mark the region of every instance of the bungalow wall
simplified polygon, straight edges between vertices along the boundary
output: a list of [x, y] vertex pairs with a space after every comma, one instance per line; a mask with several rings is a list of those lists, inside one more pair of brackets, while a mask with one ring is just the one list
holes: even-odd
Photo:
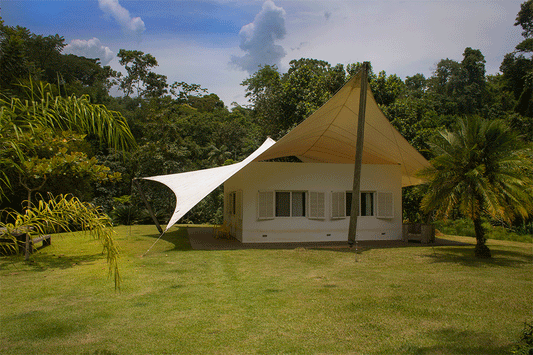
[[[282, 162], [253, 162], [225, 182], [224, 187], [225, 200], [224, 219], [231, 226], [233, 235], [243, 243], [338, 241], [347, 241], [350, 211], [346, 211], [346, 193], [352, 189], [354, 164], [288, 163]], [[357, 240], [399, 240], [402, 236], [401, 173], [400, 165], [369, 165], [363, 164], [361, 176], [362, 208], [364, 215], [358, 218]]]

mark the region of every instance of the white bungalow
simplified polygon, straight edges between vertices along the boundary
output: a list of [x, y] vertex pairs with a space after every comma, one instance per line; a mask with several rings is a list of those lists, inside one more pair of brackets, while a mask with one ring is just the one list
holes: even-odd
[[[253, 162], [225, 182], [225, 220], [232, 228], [233, 235], [242, 242], [247, 243], [262, 242], [347, 241], [354, 170], [353, 164], [262, 162]], [[399, 165], [363, 165], [361, 181], [360, 216], [358, 220], [357, 240], [385, 239], [401, 239], [402, 227], [401, 184], [401, 173]]]
[[[177, 201], [175, 212], [168, 224], [167, 229], [209, 193], [223, 183], [225, 197], [224, 220], [231, 228], [232, 234], [243, 243], [332, 241], [347, 241], [357, 135], [357, 124], [361, 86], [361, 75], [356, 75], [328, 102], [276, 143], [270, 138], [244, 161], [233, 165], [185, 173], [151, 177], [147, 179], [161, 182], [171, 188], [176, 195]], [[422, 183], [415, 173], [429, 165], [426, 159], [411, 146], [387, 120], [373, 98], [371, 91], [367, 89], [366, 114], [361, 179], [360, 212], [356, 234], [358, 240], [398, 240], [402, 238], [402, 210], [401, 187]], [[277, 162], [272, 160], [290, 156], [297, 157], [301, 162]]]

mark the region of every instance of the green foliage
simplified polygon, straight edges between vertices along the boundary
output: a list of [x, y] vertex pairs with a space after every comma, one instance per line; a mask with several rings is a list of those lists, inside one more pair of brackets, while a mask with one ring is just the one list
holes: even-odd
[[523, 30], [522, 36], [526, 38], [530, 38], [533, 34], [533, 1], [528, 0], [521, 4], [521, 8], [516, 18], [515, 26], [521, 26]]
[[519, 343], [516, 346], [510, 353], [520, 355], [531, 355], [533, 352], [533, 323], [529, 323], [525, 322], [523, 331], [522, 332]]
[[344, 67], [341, 63], [333, 67], [327, 62], [320, 60], [303, 58], [298, 60], [291, 60], [288, 72], [282, 75], [275, 66], [264, 66], [249, 78], [243, 81], [242, 85], [247, 87], [246, 95], [254, 105], [254, 117], [262, 127], [264, 136], [268, 135], [281, 138], [283, 133], [301, 122], [322, 105], [340, 89], [346, 80]]
[[130, 205], [116, 205], [110, 213], [110, 217], [111, 217], [114, 224], [127, 225], [132, 225], [141, 222], [143, 218], [142, 211], [139, 207]]
[[425, 213], [434, 213], [436, 217], [447, 218], [455, 209], [473, 221], [478, 248], [482, 248], [485, 243], [484, 231], [480, 220], [485, 216], [509, 222], [517, 216], [528, 217], [533, 211], [533, 195], [531, 190], [533, 173], [533, 166], [530, 147], [520, 140], [515, 133], [501, 121], [487, 121], [477, 117], [459, 120], [455, 131], [444, 130], [432, 140], [431, 145], [435, 157], [431, 161], [431, 166], [421, 173], [428, 181], [428, 192], [422, 200], [421, 206]]
[[[46, 201], [41, 198], [36, 205], [32, 205], [22, 213], [12, 210], [3, 210], [0, 220], [0, 227], [6, 228], [4, 234], [10, 237], [15, 238], [12, 233], [22, 230], [27, 231], [27, 235], [30, 237], [64, 231], [71, 232], [74, 227], [89, 232], [92, 237], [101, 241], [104, 251], [107, 256], [107, 260], [109, 268], [109, 274], [114, 276], [115, 287], [119, 287], [120, 283], [120, 276], [118, 266], [118, 257], [119, 253], [113, 237], [114, 233], [111, 221], [108, 216], [104, 214], [96, 207], [88, 203], [82, 202], [75, 197], [66, 195], [53, 196], [49, 195]], [[28, 257], [28, 250], [26, 254]]]
[[[503, 225], [497, 225], [488, 221], [484, 221], [483, 226], [486, 231], [486, 237], [489, 239], [514, 241], [526, 243], [533, 243], [533, 235], [529, 233], [516, 228], [513, 229]], [[466, 218], [457, 218], [459, 219], [438, 220], [434, 222], [437, 229], [442, 233], [447, 235], [464, 236], [475, 238], [475, 232], [473, 222]]]
[[447, 235], [462, 236], [472, 237], [475, 238], [475, 233], [473, 224], [471, 220], [466, 218], [461, 219], [457, 219], [453, 220], [451, 219], [434, 221], [436, 228], [442, 233]]
[[0, 77], [0, 92], [16, 90], [15, 86], [18, 80], [22, 78], [31, 78], [34, 80], [44, 80], [53, 81], [57, 79], [56, 73], [53, 68], [60, 58], [62, 49], [65, 45], [64, 38], [58, 35], [50, 36], [44, 36], [31, 33], [28, 29], [18, 26], [14, 27], [6, 26], [0, 18], [0, 71], [2, 74]]
[[0, 73], [0, 92], [9, 95], [20, 96], [22, 92], [19, 86], [20, 81], [25, 82], [29, 80], [35, 82], [42, 81], [59, 84], [65, 92], [79, 96], [86, 94], [90, 96], [92, 101], [102, 103], [109, 98], [109, 89], [114, 85], [119, 74], [108, 66], [102, 67], [97, 59], [92, 59], [71, 55], [60, 54], [65, 45], [63, 37], [58, 35], [43, 36], [32, 33], [26, 28], [18, 26], [14, 27], [5, 26], [0, 18]]
[[135, 141], [132, 136], [127, 123], [120, 113], [108, 110], [104, 105], [91, 104], [88, 96], [77, 97], [73, 95], [65, 97], [54, 95], [52, 85], [41, 83], [35, 86], [32, 81], [28, 86], [22, 86], [27, 92], [29, 99], [22, 99], [15, 97], [8, 99], [0, 99], [1, 120], [1, 129], [11, 129], [15, 135], [24, 130], [32, 130], [36, 127], [46, 127], [58, 130], [69, 130], [95, 136], [106, 144], [116, 149], [125, 150], [135, 146]]
[[3, 172], [0, 188], [0, 202], [10, 190], [17, 193], [13, 188], [13, 178], [28, 191], [28, 196], [24, 198], [31, 202], [31, 192], [42, 189], [46, 183], [49, 191], [56, 193], [76, 193], [77, 197], [90, 196], [87, 184], [97, 181], [103, 182], [118, 179], [120, 175], [111, 173], [107, 167], [98, 164], [96, 158], [88, 156], [89, 150], [83, 139], [87, 134], [106, 145], [118, 149], [129, 149], [135, 146], [135, 141], [124, 118], [119, 113], [108, 110], [104, 105], [92, 105], [86, 95], [80, 98], [73, 96], [64, 97], [54, 95], [52, 85], [42, 83], [37, 86], [31, 85], [25, 88], [30, 99], [22, 99], [15, 97], [0, 100], [0, 166]]

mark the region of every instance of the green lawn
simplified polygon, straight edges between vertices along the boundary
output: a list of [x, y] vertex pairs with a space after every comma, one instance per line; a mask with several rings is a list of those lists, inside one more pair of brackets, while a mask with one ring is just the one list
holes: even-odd
[[[107, 266], [98, 242], [81, 233], [53, 237], [52, 246], [43, 249], [32, 257], [33, 263], [27, 264], [18, 257], [0, 257], [0, 354], [7, 354], [392, 354], [509, 354], [526, 321], [533, 320], [533, 244], [515, 242], [489, 241], [494, 258], [486, 262], [472, 259], [473, 246], [368, 249], [359, 254], [356, 263], [354, 253], [320, 249], [199, 251], [191, 250], [185, 229], [174, 228], [144, 257], [140, 257], [159, 236], [154, 226], [117, 227], [117, 238], [122, 254], [120, 262], [122, 281], [121, 292], [115, 292], [112, 279], [107, 277]], [[473, 238], [447, 237], [456, 240], [474, 242]]]

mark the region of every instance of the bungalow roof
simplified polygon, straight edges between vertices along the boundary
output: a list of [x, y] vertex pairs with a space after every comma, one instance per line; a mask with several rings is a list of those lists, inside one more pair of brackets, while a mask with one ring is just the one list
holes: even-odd
[[[287, 156], [295, 156], [304, 162], [339, 163], [355, 163], [355, 157], [360, 94], [361, 86], [361, 74], [355, 76], [344, 85], [331, 99], [300, 124], [283, 137], [274, 145], [257, 157], [255, 161], [265, 160]], [[362, 164], [396, 164], [402, 167], [402, 187], [419, 184], [423, 182], [416, 174], [421, 169], [429, 166], [429, 162], [397, 131], [383, 114], [375, 100], [369, 87], [368, 89], [366, 106], [363, 154]]]

